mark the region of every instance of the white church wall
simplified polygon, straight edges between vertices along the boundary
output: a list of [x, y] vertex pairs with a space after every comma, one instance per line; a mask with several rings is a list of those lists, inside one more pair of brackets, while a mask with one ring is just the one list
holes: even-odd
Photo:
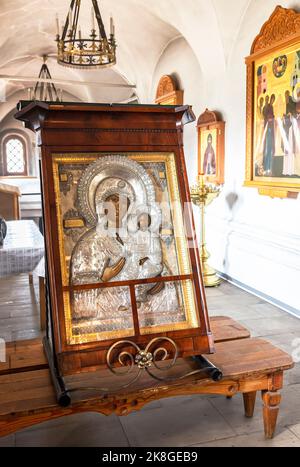
[[[222, 9], [217, 13], [222, 19], [223, 35], [226, 39], [226, 71], [220, 71], [217, 77], [203, 75], [198, 61], [184, 39], [177, 39], [168, 46], [162, 55], [155, 71], [152, 94], [159, 79], [163, 74], [174, 74], [180, 77], [185, 94], [185, 103], [192, 104], [197, 117], [207, 107], [221, 112], [226, 122], [226, 146], [225, 183], [221, 195], [207, 210], [207, 231], [208, 249], [212, 254], [210, 262], [216, 269], [228, 277], [277, 303], [284, 303], [286, 309], [300, 314], [300, 294], [298, 288], [300, 276], [300, 200], [282, 200], [259, 196], [256, 189], [244, 188], [246, 130], [245, 116], [246, 108], [246, 68], [243, 59], [249, 54], [252, 42], [275, 8], [277, 1], [269, 0], [263, 2], [256, 0], [249, 2], [247, 10], [231, 36], [235, 39], [230, 42], [226, 23], [236, 2], [219, 0], [214, 2]], [[185, 128], [186, 156], [190, 182], [194, 181], [197, 169], [197, 139], [194, 125]], [[294, 2], [283, 1], [282, 6], [295, 7]], [[228, 19], [228, 27], [233, 27]]]
[[[154, 74], [151, 93], [150, 102], [154, 104], [157, 87], [160, 79], [163, 75], [172, 75], [177, 79], [179, 88], [184, 91], [184, 104], [191, 105], [195, 114], [197, 120], [198, 116], [205, 110], [204, 83], [202, 72], [198, 61], [192, 49], [186, 40], [182, 37], [178, 37], [169, 43], [162, 53]], [[185, 126], [184, 131], [184, 141], [186, 162], [190, 185], [196, 183], [197, 173], [197, 130], [196, 123], [191, 123]], [[194, 208], [197, 233], [200, 232], [200, 218], [198, 214], [198, 208]]]
[[[270, 0], [263, 2], [253, 1], [245, 17], [232, 52], [224, 78], [224, 90], [219, 93], [219, 103], [213, 99], [208, 105], [221, 111], [227, 123], [226, 134], [226, 182], [220, 199], [208, 208], [207, 223], [207, 231], [209, 248], [212, 253], [211, 264], [224, 274], [257, 291], [287, 305], [287, 309], [291, 308], [298, 311], [300, 317], [300, 295], [297, 284], [300, 278], [300, 200], [282, 200], [259, 196], [256, 189], [243, 187], [245, 165], [246, 123], [245, 118], [246, 104], [246, 68], [244, 64], [244, 57], [249, 55], [252, 42], [263, 24], [273, 12], [277, 2]], [[290, 7], [294, 6], [293, 2], [282, 2], [282, 6]], [[233, 210], [229, 208], [230, 200], [235, 200]]]
[[[187, 42], [182, 36], [172, 41], [163, 52], [156, 68], [154, 75], [151, 96], [151, 102], [154, 103], [158, 82], [163, 75], [172, 75], [177, 79], [179, 87], [184, 91], [184, 104], [191, 104], [197, 118], [204, 109], [205, 101], [203, 97], [203, 77], [199, 63], [193, 51]], [[196, 169], [197, 139], [196, 122], [185, 126], [185, 150], [187, 167], [191, 184], [196, 180]]]

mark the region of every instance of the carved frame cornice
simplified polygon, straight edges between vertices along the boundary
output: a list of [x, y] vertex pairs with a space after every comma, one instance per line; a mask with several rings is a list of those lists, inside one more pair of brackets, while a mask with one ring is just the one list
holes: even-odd
[[162, 105], [183, 105], [183, 100], [184, 92], [178, 88], [177, 82], [176, 82], [175, 78], [170, 75], [164, 75], [160, 80], [157, 89], [155, 103]]

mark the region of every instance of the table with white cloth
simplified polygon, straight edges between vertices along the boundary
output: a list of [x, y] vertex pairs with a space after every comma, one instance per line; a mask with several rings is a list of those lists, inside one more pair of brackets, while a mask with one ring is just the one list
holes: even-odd
[[44, 239], [37, 226], [33, 220], [21, 220], [19, 221], [11, 221], [7, 222], [7, 235], [2, 246], [0, 246], [0, 278], [25, 273], [32, 273], [44, 255]]
[[44, 238], [35, 222], [31, 220], [21, 220], [17, 221], [7, 221], [7, 235], [2, 246], [0, 246], [0, 278], [25, 273], [29, 274], [29, 283], [33, 286], [33, 275], [39, 276], [40, 312], [40, 321], [41, 329], [44, 330], [46, 326], [45, 295], [45, 282], [44, 277], [40, 277], [37, 269], [40, 265], [41, 271], [41, 276], [44, 276], [44, 266], [43, 262], [44, 254]]

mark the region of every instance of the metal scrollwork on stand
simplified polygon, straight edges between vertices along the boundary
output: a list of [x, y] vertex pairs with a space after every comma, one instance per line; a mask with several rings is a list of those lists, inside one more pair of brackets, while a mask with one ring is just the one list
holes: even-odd
[[[164, 337], [152, 339], [144, 350], [139, 347], [135, 342], [123, 340], [116, 343], [109, 349], [107, 356], [107, 367], [116, 375], [121, 376], [125, 376], [131, 373], [134, 369], [138, 370], [133, 380], [126, 384], [127, 387], [140, 378], [141, 374], [145, 371], [153, 378], [159, 380], [166, 380], [152, 373], [151, 368], [154, 368], [160, 371], [166, 371], [171, 369], [176, 363], [178, 356], [178, 349], [176, 344], [171, 338]], [[165, 346], [161, 346], [151, 351], [156, 344], [161, 343], [168, 343], [171, 345], [173, 356], [168, 365], [160, 366], [158, 362], [165, 362], [170, 357], [170, 353]], [[123, 346], [132, 346], [136, 350], [136, 354], [134, 355], [128, 351], [122, 351], [114, 356], [114, 351]], [[126, 371], [122, 371], [122, 369], [114, 366], [116, 362], [122, 367], [127, 367]]]
[[[166, 372], [174, 367], [177, 361], [179, 352], [176, 344], [172, 339], [165, 337], [160, 337], [151, 340], [145, 349], [141, 349], [135, 342], [128, 340], [121, 340], [112, 345], [108, 351], [106, 359], [107, 366], [112, 373], [118, 377], [125, 377], [133, 374], [132, 378], [120, 387], [109, 388], [93, 387], [83, 387], [71, 389], [67, 389], [68, 393], [87, 390], [109, 393], [113, 393], [133, 385], [145, 372], [155, 380], [165, 382], [172, 382], [203, 373], [215, 381], [221, 380], [223, 376], [221, 371], [217, 368], [203, 356], [199, 356], [192, 358], [197, 365], [196, 369], [181, 376], [171, 377], [167, 377], [157, 375], [151, 370], [156, 370], [159, 372]], [[167, 359], [171, 362], [166, 363]]]

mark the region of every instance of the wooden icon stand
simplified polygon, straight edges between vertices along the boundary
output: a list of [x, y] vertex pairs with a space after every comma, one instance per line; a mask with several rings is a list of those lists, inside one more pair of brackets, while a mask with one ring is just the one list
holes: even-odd
[[[44, 344], [59, 402], [63, 405], [70, 404], [70, 397], [64, 382], [66, 376], [78, 373], [98, 371], [102, 367], [107, 367], [116, 373], [119, 366], [133, 366], [138, 372], [145, 370], [150, 374], [153, 368], [161, 372], [160, 363], [167, 359], [170, 366], [175, 365], [177, 358], [194, 357], [215, 352], [207, 310], [197, 243], [193, 236], [194, 226], [183, 148], [183, 126], [196, 118], [189, 106], [163, 106], [80, 104], [67, 103], [21, 102], [16, 118], [36, 133], [41, 149], [41, 171], [48, 281], [48, 328]], [[125, 259], [121, 257], [117, 260], [107, 259], [102, 275], [97, 278], [98, 265], [91, 271], [94, 255], [86, 252], [95, 251], [95, 245], [105, 245], [99, 234], [98, 199], [116, 197], [122, 191], [128, 198], [128, 218], [135, 216], [131, 204], [139, 198], [146, 200], [149, 206], [150, 225], [154, 225], [159, 215], [155, 204], [164, 196], [177, 207], [170, 218], [168, 228], [159, 225], [159, 234], [155, 238], [157, 247], [162, 253], [162, 272], [144, 272], [144, 276], [130, 277]], [[93, 300], [95, 309], [107, 301], [109, 307], [125, 288], [130, 296], [129, 314], [121, 301], [115, 309], [90, 312], [89, 305]], [[212, 378], [220, 379], [222, 373], [201, 356], [197, 361], [199, 371], [208, 371]], [[176, 304], [169, 314], [159, 307], [166, 297]], [[140, 265], [150, 261], [146, 254]], [[84, 264], [79, 263], [89, 255]], [[141, 290], [144, 298], [138, 298]], [[185, 219], [180, 207], [185, 210]], [[159, 321], [161, 315], [165, 321]]]

